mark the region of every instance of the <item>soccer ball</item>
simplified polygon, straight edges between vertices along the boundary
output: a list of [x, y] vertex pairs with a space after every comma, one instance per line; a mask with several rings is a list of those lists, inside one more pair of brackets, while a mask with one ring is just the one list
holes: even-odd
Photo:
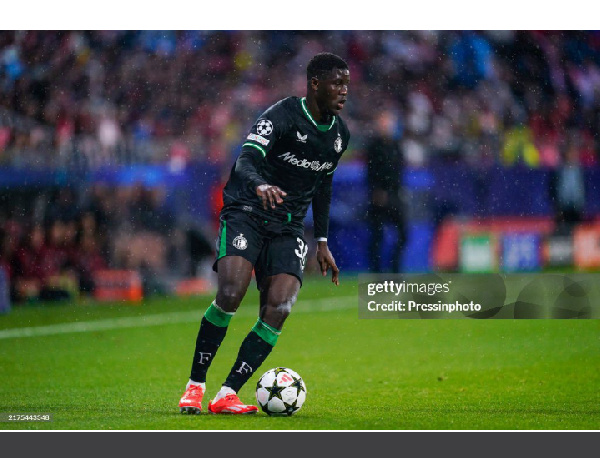
[[286, 368], [278, 367], [265, 372], [260, 378], [257, 384], [256, 395], [257, 402], [263, 411], [271, 416], [291, 416], [301, 408], [306, 399], [307, 391], [305, 383], [298, 373], [290, 369]]

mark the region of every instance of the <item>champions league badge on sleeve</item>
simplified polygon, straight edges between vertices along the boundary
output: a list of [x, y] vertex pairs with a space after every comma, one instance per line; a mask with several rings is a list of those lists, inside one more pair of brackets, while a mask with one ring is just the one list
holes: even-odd
[[271, 134], [273, 130], [273, 126], [270, 120], [262, 119], [260, 120], [259, 120], [256, 127], [257, 131], [257, 134], [261, 136], [267, 136]]

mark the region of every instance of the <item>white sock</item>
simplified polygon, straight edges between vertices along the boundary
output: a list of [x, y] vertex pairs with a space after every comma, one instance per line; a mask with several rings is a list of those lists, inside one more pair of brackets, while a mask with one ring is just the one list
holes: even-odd
[[190, 378], [186, 386], [186, 390], [192, 385], [197, 385], [201, 386], [203, 390], [206, 390], [206, 384], [204, 383], [196, 382], [191, 379]]
[[236, 394], [236, 392], [231, 388], [226, 386], [222, 386], [220, 390], [216, 395], [213, 401], [215, 402], [224, 397], [230, 394]]

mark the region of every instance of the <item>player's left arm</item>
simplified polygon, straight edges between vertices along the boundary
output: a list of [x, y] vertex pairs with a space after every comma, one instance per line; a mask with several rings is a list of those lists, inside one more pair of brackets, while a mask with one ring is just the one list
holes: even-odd
[[[339, 269], [332, 254], [329, 249], [327, 244], [327, 240], [329, 225], [329, 216], [332, 193], [333, 174], [337, 166], [324, 177], [315, 194], [312, 201], [314, 228], [314, 235], [317, 240], [317, 259], [323, 276], [326, 276], [329, 268], [332, 270], [332, 282], [339, 286]], [[346, 126], [340, 119], [343, 140], [342, 147], [338, 161], [342, 154], [347, 149], [350, 138], [350, 134]]]
[[314, 225], [314, 235], [317, 240], [317, 260], [323, 276], [327, 276], [327, 272], [331, 267], [332, 273], [332, 282], [339, 286], [339, 269], [327, 245], [327, 239], [329, 223], [329, 213], [331, 201], [332, 189], [332, 182], [333, 172], [325, 177], [318, 188], [312, 201]]

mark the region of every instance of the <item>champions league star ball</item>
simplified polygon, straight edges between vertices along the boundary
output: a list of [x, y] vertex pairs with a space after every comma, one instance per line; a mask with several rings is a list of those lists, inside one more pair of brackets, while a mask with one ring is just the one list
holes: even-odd
[[279, 367], [270, 370], [263, 374], [257, 383], [256, 396], [257, 402], [263, 411], [271, 416], [290, 416], [297, 412], [302, 406], [306, 399], [307, 392], [305, 383], [299, 375], [293, 370], [286, 368]]

